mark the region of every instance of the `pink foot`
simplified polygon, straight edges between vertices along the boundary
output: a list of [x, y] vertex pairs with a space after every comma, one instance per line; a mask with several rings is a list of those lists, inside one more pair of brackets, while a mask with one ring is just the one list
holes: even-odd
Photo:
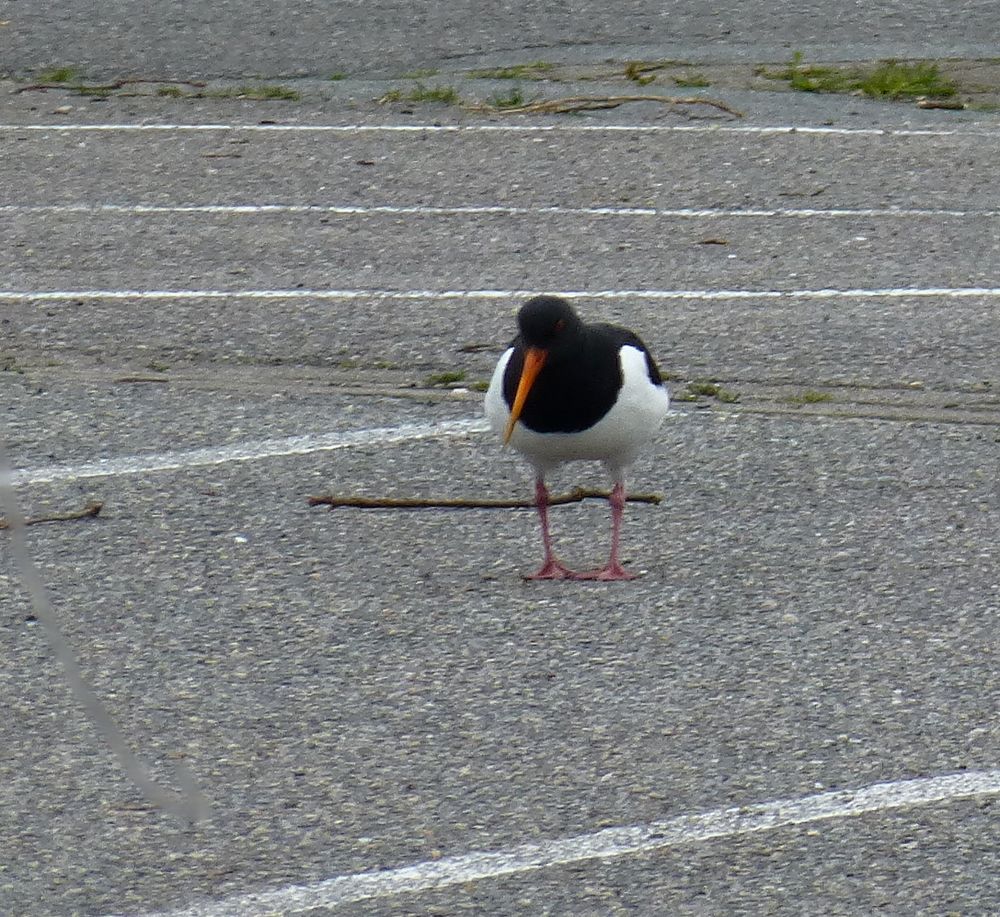
[[522, 576], [526, 580], [557, 580], [577, 578], [577, 574], [570, 570], [557, 560], [551, 557], [544, 563], [540, 569], [533, 574]]
[[626, 570], [618, 563], [610, 563], [605, 567], [598, 570], [572, 574], [574, 579], [583, 580], [606, 581], [633, 580], [637, 578], [637, 574], [632, 573]]

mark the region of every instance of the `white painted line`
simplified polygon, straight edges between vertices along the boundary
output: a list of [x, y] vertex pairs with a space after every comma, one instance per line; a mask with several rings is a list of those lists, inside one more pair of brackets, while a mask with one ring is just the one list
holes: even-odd
[[232, 290], [140, 290], [0, 291], [0, 301], [187, 300], [215, 299], [286, 300], [302, 299], [325, 300], [352, 300], [363, 299], [385, 301], [458, 300], [502, 300], [526, 298], [544, 292], [574, 300], [618, 300], [627, 299], [660, 300], [786, 300], [954, 298], [1000, 298], [1000, 287], [931, 287], [918, 288], [793, 289], [789, 290], [641, 290], [545, 291], [510, 289], [454, 290], [316, 289]]
[[63, 133], [83, 132], [220, 132], [297, 133], [450, 133], [680, 133], [824, 136], [939, 137], [971, 136], [982, 137], [998, 137], [1000, 132], [970, 129], [852, 128], [800, 125], [704, 124], [658, 124], [652, 125], [620, 124], [479, 124], [448, 125], [434, 124], [349, 124], [345, 125], [309, 124], [171, 123], [19, 124], [0, 124], [0, 132], [15, 132], [28, 131]]
[[53, 465], [14, 470], [10, 481], [15, 485], [61, 483], [83, 479], [179, 470], [197, 467], [251, 461], [289, 455], [300, 455], [370, 445], [381, 445], [440, 437], [456, 437], [486, 432], [489, 428], [485, 420], [476, 417], [433, 424], [415, 424], [326, 434], [293, 436], [285, 438], [237, 443], [225, 446], [112, 458], [75, 465]]
[[161, 913], [154, 917], [260, 917], [277, 914], [287, 915], [366, 900], [435, 890], [474, 881], [541, 870], [567, 864], [635, 855], [720, 838], [728, 838], [793, 826], [1000, 793], [1000, 769], [874, 784], [852, 791], [839, 791], [676, 817], [639, 826], [611, 828], [580, 835], [492, 851], [475, 852], [393, 869], [344, 875], [305, 885], [295, 885], [268, 892], [242, 894], [219, 901]]
[[84, 676], [75, 652], [67, 640], [46, 587], [28, 548], [25, 536], [26, 521], [13, 487], [6, 449], [0, 440], [0, 506], [5, 516], [5, 526], [10, 532], [10, 549], [21, 584], [30, 597], [35, 616], [40, 621], [54, 655], [60, 663], [69, 688], [82, 710], [125, 773], [147, 800], [176, 817], [187, 827], [208, 817], [212, 808], [182, 756], [173, 763], [174, 776], [172, 782], [181, 786], [180, 793], [160, 783], [143, 759], [135, 752], [116, 722]]
[[185, 214], [214, 215], [322, 214], [342, 216], [398, 215], [439, 216], [476, 216], [480, 215], [525, 216], [545, 215], [599, 217], [702, 218], [957, 218], [1000, 218], [1000, 209], [975, 210], [910, 208], [833, 208], [829, 209], [789, 208], [734, 209], [716, 208], [573, 207], [557, 206], [464, 205], [448, 206], [400, 205], [374, 205], [370, 206], [298, 204], [214, 204], [194, 205], [84, 204], [0, 205], [0, 214], [170, 215]]

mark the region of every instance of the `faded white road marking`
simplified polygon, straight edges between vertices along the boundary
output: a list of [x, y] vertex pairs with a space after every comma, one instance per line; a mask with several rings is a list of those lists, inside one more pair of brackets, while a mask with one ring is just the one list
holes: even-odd
[[0, 291], [0, 301], [142, 300], [241, 299], [264, 300], [305, 299], [336, 300], [368, 299], [373, 300], [500, 300], [525, 298], [544, 292], [575, 300], [618, 300], [622, 299], [677, 300], [878, 299], [941, 298], [1000, 298], [1000, 287], [920, 287], [914, 288], [874, 288], [763, 290], [696, 290], [637, 290], [546, 291], [511, 289], [451, 290], [320, 289], [146, 290], [52, 290], [42, 291], [18, 290]]
[[996, 131], [971, 129], [855, 128], [802, 125], [762, 125], [722, 123], [704, 124], [483, 124], [446, 125], [436, 124], [252, 124], [230, 123], [146, 123], [0, 124], [0, 132], [32, 131], [62, 133], [85, 132], [187, 132], [330, 133], [617, 133], [732, 133], [741, 134], [819, 136], [946, 137], [963, 136], [992, 137], [1000, 136]]
[[181, 793], [160, 784], [140, 756], [133, 751], [125, 736], [84, 675], [75, 653], [63, 634], [59, 618], [28, 548], [25, 536], [26, 521], [13, 486], [6, 450], [0, 440], [0, 504], [9, 526], [11, 551], [22, 585], [30, 597], [35, 616], [40, 621], [54, 655], [62, 666], [64, 676], [75, 698], [126, 774], [149, 801], [175, 816], [187, 826], [210, 816], [211, 807], [182, 756], [176, 758], [173, 765], [175, 780], [183, 788]]
[[245, 894], [156, 915], [160, 917], [259, 917], [276, 914], [287, 915], [369, 899], [424, 892], [478, 880], [537, 871], [561, 865], [633, 855], [720, 838], [729, 838], [780, 828], [1000, 793], [1000, 769], [874, 784], [851, 791], [828, 792], [797, 799], [787, 799], [685, 815], [643, 825], [605, 829], [591, 833], [492, 851], [473, 852], [393, 869], [344, 875], [304, 885], [294, 885], [271, 891]]
[[402, 215], [432, 216], [532, 216], [539, 215], [636, 218], [780, 218], [797, 219], [820, 218], [993, 218], [1000, 216], [1000, 209], [975, 210], [910, 208], [839, 208], [823, 209], [801, 208], [761, 208], [757, 209], [616, 207], [473, 205], [437, 206], [411, 205], [379, 205], [363, 206], [327, 204], [210, 204], [194, 205], [94, 204], [71, 204], [0, 205], [0, 212], [13, 214], [160, 215], [192, 214], [209, 215], [327, 214], [341, 216]]
[[324, 434], [304, 435], [232, 444], [226, 446], [111, 458], [75, 465], [54, 465], [15, 470], [12, 475], [13, 485], [45, 484], [83, 479], [179, 470], [196, 467], [258, 460], [280, 456], [306, 454], [369, 445], [389, 444], [438, 437], [453, 437], [480, 433], [489, 430], [485, 420], [470, 418], [430, 424], [416, 424]]

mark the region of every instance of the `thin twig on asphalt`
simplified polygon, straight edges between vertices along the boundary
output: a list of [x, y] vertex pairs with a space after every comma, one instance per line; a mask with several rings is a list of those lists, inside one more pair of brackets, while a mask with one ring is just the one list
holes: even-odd
[[[523, 499], [446, 498], [412, 498], [368, 497], [353, 495], [320, 495], [307, 498], [310, 506], [326, 505], [332, 508], [343, 507], [374, 509], [468, 508], [477, 509], [536, 508], [535, 500]], [[577, 488], [567, 493], [551, 496], [549, 505], [562, 505], [580, 502], [591, 498], [608, 500], [609, 492], [582, 488]], [[630, 502], [658, 504], [662, 501], [658, 494], [629, 494], [626, 499]]]
[[107, 84], [86, 84], [69, 82], [47, 83], [43, 82], [25, 85], [14, 90], [15, 94], [31, 91], [64, 90], [69, 90], [85, 94], [89, 92], [107, 92], [123, 88], [128, 85], [141, 84], [166, 84], [187, 85], [196, 88], [206, 88], [206, 82], [181, 79], [138, 78], [123, 78]]
[[[91, 501], [83, 509], [70, 512], [49, 514], [25, 519], [23, 525], [33, 525], [54, 522], [78, 520], [98, 516], [103, 506], [103, 502]], [[0, 516], [0, 530], [9, 529], [11, 524], [5, 519]]]
[[537, 100], [519, 106], [499, 107], [483, 103], [467, 107], [474, 110], [498, 114], [567, 113], [589, 110], [615, 108], [623, 104], [633, 102], [656, 102], [673, 106], [708, 105], [738, 118], [743, 117], [743, 113], [718, 100], [698, 97], [674, 97], [655, 94], [607, 96], [582, 96]]

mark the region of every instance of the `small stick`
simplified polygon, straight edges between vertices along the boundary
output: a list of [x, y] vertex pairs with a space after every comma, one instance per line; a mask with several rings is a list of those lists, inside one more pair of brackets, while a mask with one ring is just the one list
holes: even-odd
[[718, 100], [696, 97], [679, 98], [654, 94], [639, 95], [607, 96], [584, 96], [539, 100], [515, 107], [497, 107], [483, 103], [476, 105], [468, 106], [471, 110], [482, 111], [498, 114], [565, 113], [588, 110], [616, 108], [624, 103], [650, 101], [675, 106], [708, 105], [738, 118], [743, 117], [743, 113]]
[[964, 110], [966, 107], [966, 103], [960, 100], [948, 99], [937, 99], [921, 97], [915, 102], [918, 108], [926, 109]]
[[[103, 506], [102, 502], [93, 501], [88, 503], [84, 508], [80, 510], [28, 518], [24, 520], [24, 525], [35, 525], [44, 523], [75, 520], [98, 516]], [[5, 518], [0, 518], [0, 530], [11, 528], [9, 523]]]
[[124, 78], [105, 84], [87, 84], [66, 82], [56, 83], [38, 83], [21, 86], [15, 90], [15, 94], [31, 91], [45, 91], [51, 89], [60, 90], [58, 89], [69, 90], [83, 93], [101, 91], [112, 91], [130, 85], [143, 83], [188, 85], [197, 88], [203, 88], [208, 84], [204, 82], [181, 79], [134, 78]]
[[[309, 506], [327, 505], [332, 508], [347, 507], [366, 509], [381, 508], [400, 508], [405, 509], [430, 508], [536, 508], [535, 500], [516, 499], [436, 498], [389, 498], [354, 496], [321, 495], [308, 497]], [[589, 498], [608, 499], [610, 494], [605, 491], [577, 488], [567, 493], [554, 496], [549, 499], [549, 505], [562, 505], [580, 502]], [[656, 494], [629, 494], [626, 499], [630, 502], [659, 504], [662, 498]]]

